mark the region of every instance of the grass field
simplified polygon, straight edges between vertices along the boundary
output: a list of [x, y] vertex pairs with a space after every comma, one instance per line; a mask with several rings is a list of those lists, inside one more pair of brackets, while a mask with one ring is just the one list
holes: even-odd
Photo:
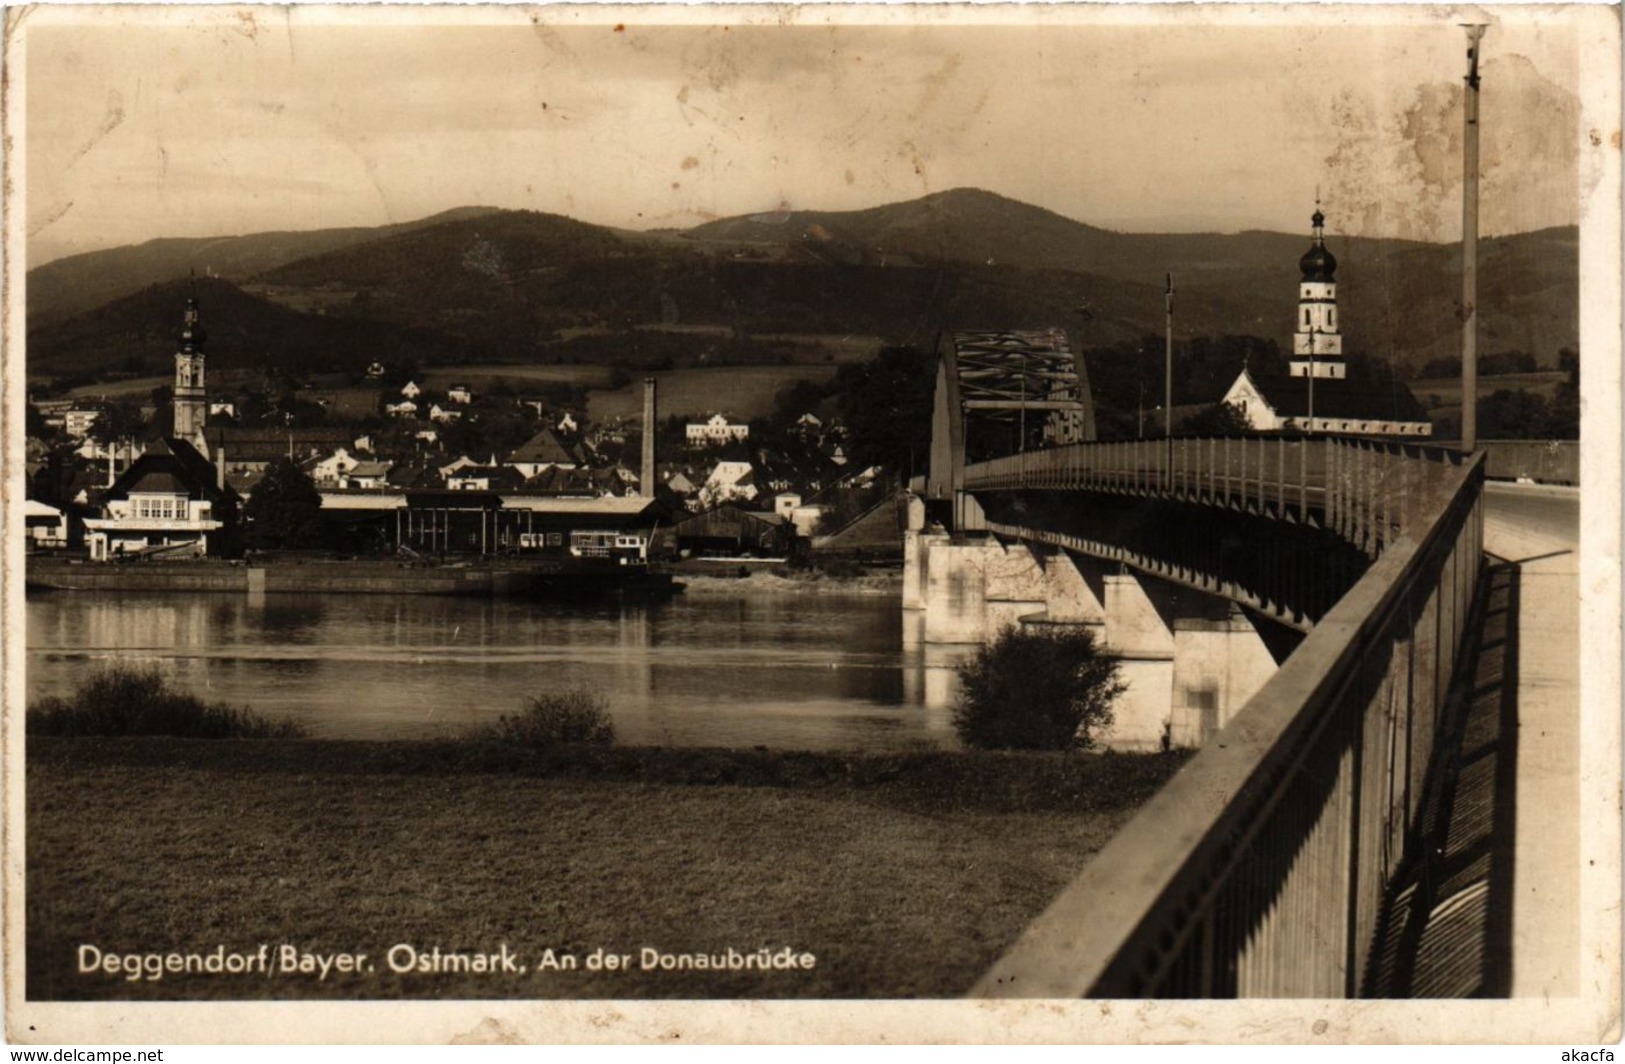
[[[755, 365], [681, 369], [652, 373], [658, 381], [659, 417], [674, 415], [693, 416], [712, 411], [724, 411], [737, 420], [767, 415], [772, 411], [776, 394], [801, 379], [821, 384], [833, 378], [837, 368], [833, 365]], [[642, 415], [642, 383], [640, 378], [620, 390], [594, 392], [590, 398], [590, 411], [596, 419]]]
[[432, 389], [443, 391], [455, 383], [467, 383], [477, 391], [482, 387], [482, 382], [505, 380], [517, 391], [523, 392], [527, 383], [559, 383], [583, 385], [589, 388], [604, 388], [610, 386], [614, 371], [611, 367], [592, 365], [532, 365], [491, 364], [448, 367], [432, 367], [424, 371], [419, 382]]
[[[1511, 374], [1480, 377], [1478, 381], [1478, 392], [1480, 399], [1487, 398], [1498, 390], [1527, 391], [1549, 398], [1554, 396], [1568, 376], [1559, 370], [1524, 374]], [[1436, 399], [1440, 407], [1459, 408], [1462, 394], [1460, 377], [1440, 379], [1419, 379], [1408, 383], [1412, 392], [1426, 408]]]
[[[870, 756], [618, 749], [541, 756], [479, 745], [30, 738], [27, 766], [27, 996], [32, 999], [779, 997], [959, 996], [1181, 760], [1170, 756], [926, 754]], [[111, 955], [268, 951], [272, 974], [169, 974], [158, 980], [76, 969], [83, 945]], [[666, 952], [740, 953], [785, 947], [817, 957], [812, 969], [757, 971], [640, 970], [643, 948]], [[508, 951], [525, 973], [395, 973], [388, 962], [395, 946], [469, 954]], [[297, 954], [368, 954], [355, 972], [278, 972], [284, 944]], [[597, 948], [633, 958], [630, 971], [588, 971], [586, 961]], [[578, 959], [577, 970], [542, 970], [547, 949]]]

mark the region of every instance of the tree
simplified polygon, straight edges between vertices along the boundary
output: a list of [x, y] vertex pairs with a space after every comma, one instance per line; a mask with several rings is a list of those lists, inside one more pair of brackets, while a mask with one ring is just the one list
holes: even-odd
[[1185, 418], [1178, 427], [1178, 431], [1189, 434], [1212, 436], [1237, 436], [1254, 431], [1242, 407], [1235, 403], [1219, 402]]
[[125, 401], [112, 401], [102, 404], [99, 416], [91, 423], [88, 434], [96, 441], [104, 444], [131, 440], [144, 435], [147, 426], [136, 403]]
[[268, 467], [264, 476], [254, 487], [244, 511], [249, 543], [259, 549], [300, 549], [318, 546], [322, 541], [321, 498], [311, 478], [289, 459], [279, 458]]
[[979, 748], [1061, 750], [1093, 747], [1097, 732], [1112, 722], [1111, 704], [1127, 687], [1119, 679], [1119, 658], [1100, 650], [1088, 630], [1018, 628], [1007, 630], [958, 669], [961, 691], [953, 719], [957, 734], [966, 745]]
[[845, 449], [854, 469], [877, 465], [909, 475], [925, 467], [929, 453], [937, 358], [933, 353], [910, 347], [888, 347], [871, 362], [843, 365], [835, 378], [840, 417], [847, 431]]
[[151, 389], [150, 396], [154, 412], [151, 423], [151, 434], [155, 436], [169, 436], [174, 434], [174, 394], [172, 385], [166, 384]]

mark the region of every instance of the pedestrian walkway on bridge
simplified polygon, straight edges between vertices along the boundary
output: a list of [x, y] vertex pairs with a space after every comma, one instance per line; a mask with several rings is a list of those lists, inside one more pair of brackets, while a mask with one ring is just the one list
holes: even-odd
[[1561, 997], [1578, 993], [1580, 828], [1579, 807], [1578, 492], [1493, 485], [1486, 489], [1487, 592], [1480, 604], [1470, 654], [1473, 668], [1457, 684], [1429, 773], [1421, 816], [1424, 855], [1398, 876], [1390, 894], [1366, 983], [1366, 994], [1378, 997]]

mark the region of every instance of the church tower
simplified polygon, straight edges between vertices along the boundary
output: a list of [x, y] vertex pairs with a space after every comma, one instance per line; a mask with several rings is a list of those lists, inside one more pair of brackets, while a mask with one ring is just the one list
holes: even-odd
[[1313, 245], [1300, 259], [1301, 278], [1297, 322], [1292, 356], [1289, 366], [1290, 376], [1328, 379], [1344, 379], [1346, 375], [1337, 317], [1335, 271], [1338, 262], [1325, 245], [1323, 229], [1325, 219], [1318, 204], [1312, 218]]
[[207, 454], [204, 432], [208, 409], [205, 388], [205, 360], [202, 348], [206, 335], [200, 324], [197, 300], [193, 297], [188, 299], [181, 330], [178, 335], [180, 349], [175, 356], [176, 369], [173, 390], [173, 407], [174, 435], [194, 444], [202, 454]]

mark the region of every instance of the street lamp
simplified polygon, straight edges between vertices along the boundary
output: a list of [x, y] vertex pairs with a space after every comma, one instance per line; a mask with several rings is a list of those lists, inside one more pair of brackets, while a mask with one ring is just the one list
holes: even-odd
[[1466, 24], [1469, 69], [1465, 79], [1464, 108], [1463, 194], [1462, 343], [1462, 393], [1461, 448], [1470, 452], [1477, 447], [1477, 264], [1479, 185], [1479, 43], [1487, 27], [1482, 24]]
[[1165, 303], [1166, 323], [1165, 354], [1165, 395], [1164, 410], [1165, 464], [1165, 479], [1171, 479], [1172, 459], [1172, 428], [1171, 419], [1173, 406], [1171, 393], [1173, 338], [1173, 312], [1175, 291], [1170, 272], [1166, 277]]

